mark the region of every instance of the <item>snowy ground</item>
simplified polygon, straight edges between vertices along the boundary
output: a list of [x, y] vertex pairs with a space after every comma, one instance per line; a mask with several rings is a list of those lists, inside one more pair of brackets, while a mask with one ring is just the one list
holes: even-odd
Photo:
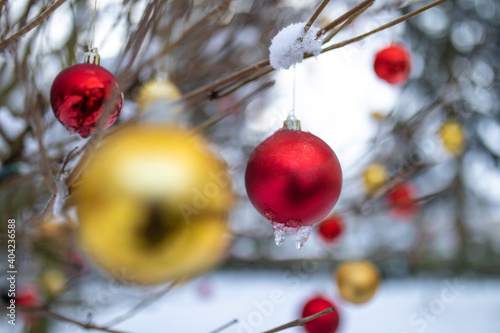
[[[194, 333], [207, 333], [237, 318], [239, 323], [223, 331], [229, 333], [242, 333], [261, 332], [297, 318], [305, 300], [317, 293], [325, 294], [337, 304], [341, 317], [340, 333], [443, 333], [447, 332], [460, 333], [500, 333], [500, 280], [461, 278], [386, 280], [372, 301], [364, 305], [354, 306], [341, 301], [337, 295], [330, 274], [311, 274], [303, 270], [299, 272], [286, 271], [274, 272], [218, 272], [206, 277], [195, 280], [182, 287], [172, 291], [134, 316], [116, 326], [116, 329], [137, 333], [165, 333], [169, 332]], [[88, 290], [83, 297], [89, 304], [77, 310], [60, 310], [73, 318], [85, 319], [85, 313], [93, 306], [95, 323], [103, 323], [125, 312], [140, 300], [137, 296], [145, 297], [143, 292], [114, 286], [110, 283]], [[83, 331], [70, 324], [61, 324], [52, 331], [62, 333]], [[131, 292], [133, 296], [118, 303], [115, 298]], [[293, 328], [284, 332], [305, 332], [300, 328]], [[113, 309], [109, 309], [105, 302], [114, 304]]]

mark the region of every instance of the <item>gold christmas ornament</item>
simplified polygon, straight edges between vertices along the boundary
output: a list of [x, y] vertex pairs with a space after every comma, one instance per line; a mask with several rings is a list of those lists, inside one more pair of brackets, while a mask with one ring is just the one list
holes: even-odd
[[56, 296], [63, 292], [66, 288], [66, 277], [64, 273], [59, 270], [55, 269], [47, 269], [42, 272], [41, 277], [41, 283], [43, 287], [47, 294], [52, 296]]
[[43, 221], [38, 226], [38, 235], [41, 240], [50, 242], [62, 248], [64, 247], [69, 248], [74, 244], [74, 222], [69, 217], [65, 215], [57, 216], [50, 215]]
[[355, 304], [361, 304], [370, 300], [374, 295], [379, 286], [380, 276], [376, 267], [371, 262], [364, 260], [359, 261], [347, 261], [340, 264], [336, 271], [335, 276], [341, 297], [345, 300]]
[[[137, 95], [136, 99], [138, 106], [139, 113], [143, 114], [151, 108], [152, 108], [155, 103], [160, 102], [173, 102], [179, 99], [182, 95], [180, 91], [177, 87], [172, 81], [168, 80], [160, 80], [154, 79], [147, 82], [142, 86]], [[177, 113], [182, 109], [178, 105], [174, 109]]]
[[383, 165], [375, 163], [370, 165], [364, 170], [363, 175], [364, 184], [365, 190], [369, 195], [374, 192], [387, 182], [388, 178], [386, 169]]
[[466, 142], [463, 129], [460, 123], [452, 120], [448, 120], [441, 125], [439, 129], [439, 135], [446, 150], [455, 156], [459, 156], [463, 151], [465, 147]]
[[75, 194], [79, 221], [79, 235], [83, 249], [96, 263], [119, 280], [148, 285], [159, 284], [173, 279], [190, 277], [212, 268], [224, 258], [230, 243], [229, 231], [226, 223], [227, 215], [233, 201], [230, 180], [224, 163], [208, 150], [207, 144], [203, 139], [177, 127], [162, 125], [142, 124], [118, 129], [105, 138], [90, 160]]
[[385, 114], [381, 112], [377, 111], [372, 111], [370, 115], [373, 119], [377, 121], [381, 121], [387, 118], [387, 114]]

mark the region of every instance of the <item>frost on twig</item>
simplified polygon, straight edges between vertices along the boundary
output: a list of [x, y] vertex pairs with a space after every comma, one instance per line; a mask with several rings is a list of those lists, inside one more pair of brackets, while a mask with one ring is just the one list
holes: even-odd
[[56, 190], [52, 214], [55, 216], [59, 216], [60, 215], [65, 203], [66, 197], [67, 197], [69, 192], [67, 187], [65, 183], [65, 179], [61, 180], [59, 180], [56, 184], [57, 192]]
[[270, 64], [275, 69], [287, 69], [296, 64], [301, 62], [304, 58], [304, 54], [313, 54], [315, 57], [321, 53], [322, 37], [317, 38], [318, 28], [312, 27], [305, 31], [306, 22], [298, 22], [290, 25], [284, 28], [272, 39], [271, 46], [269, 47], [270, 53]]

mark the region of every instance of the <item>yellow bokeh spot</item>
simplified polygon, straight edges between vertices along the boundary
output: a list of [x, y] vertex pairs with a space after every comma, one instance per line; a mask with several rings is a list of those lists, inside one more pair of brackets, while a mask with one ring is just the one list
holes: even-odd
[[383, 120], [387, 118], [387, 115], [381, 112], [375, 111], [371, 113], [370, 116], [374, 119], [378, 121], [379, 121]]
[[[182, 94], [176, 85], [172, 81], [168, 80], [158, 80], [154, 79], [147, 82], [142, 86], [137, 95], [136, 100], [138, 104], [138, 109], [141, 114], [147, 111], [152, 108], [155, 103], [164, 101], [165, 102], [174, 102], [180, 98]], [[178, 113], [181, 109], [180, 107], [176, 107], [173, 109]]]
[[380, 275], [377, 268], [370, 261], [362, 260], [360, 261], [347, 261], [340, 264], [335, 273], [335, 277], [341, 297], [345, 300], [352, 303], [357, 304], [367, 303], [375, 294], [378, 288], [380, 281]]
[[41, 279], [42, 285], [44, 289], [49, 295], [54, 296], [58, 295], [63, 292], [66, 288], [66, 277], [64, 273], [59, 270], [55, 269], [48, 269], [42, 272]]
[[460, 123], [452, 120], [448, 120], [441, 125], [439, 129], [439, 135], [446, 150], [455, 156], [461, 155], [465, 148], [466, 141], [463, 129]]
[[376, 163], [370, 165], [364, 170], [363, 175], [364, 184], [365, 190], [369, 194], [374, 192], [386, 183], [388, 178], [386, 168], [380, 164]]

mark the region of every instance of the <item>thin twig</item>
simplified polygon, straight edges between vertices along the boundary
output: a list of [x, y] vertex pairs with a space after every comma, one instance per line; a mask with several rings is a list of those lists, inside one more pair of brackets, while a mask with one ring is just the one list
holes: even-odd
[[52, 312], [52, 311], [40, 308], [34, 309], [25, 308], [24, 311], [38, 314], [47, 316], [62, 321], [68, 322], [81, 327], [85, 329], [92, 330], [97, 330], [105, 332], [114, 333], [127, 333], [123, 331], [114, 330], [104, 327], [95, 325], [90, 322], [86, 323], [67, 317], [58, 313]]
[[270, 65], [270, 59], [266, 59], [242, 69], [229, 75], [214, 82], [210, 84], [183, 95], [182, 100], [186, 101], [192, 99], [201, 95], [206, 96], [221, 86], [226, 85], [242, 78], [250, 75], [254, 73], [254, 72]]
[[310, 316], [304, 318], [300, 318], [270, 330], [261, 333], [272, 333], [282, 331], [286, 329], [299, 326], [303, 326], [308, 322], [324, 315], [335, 311], [335, 307], [330, 307], [320, 312]]
[[52, 173], [52, 169], [50, 165], [49, 158], [47, 154], [47, 150], [44, 144], [43, 139], [43, 129], [41, 113], [36, 109], [31, 106], [29, 111], [33, 121], [34, 136], [35, 136], [37, 141], [40, 154], [40, 170], [49, 189], [54, 195], [57, 191], [57, 187]]
[[304, 28], [304, 33], [306, 34], [314, 22], [318, 17], [331, 0], [323, 0], [311, 17], [306, 24]]
[[365, 0], [348, 11], [330, 23], [322, 29], [319, 31], [317, 35], [318, 37], [324, 34], [328, 31], [334, 28], [343, 22], [354, 16], [361, 11], [368, 8], [369, 7], [373, 4], [375, 0]]
[[357, 11], [345, 21], [340, 25], [332, 29], [328, 34], [323, 40], [323, 45], [327, 43], [336, 35], [346, 27], [350, 25], [353, 21], [367, 10], [374, 3], [370, 3], [366, 6], [361, 8]]
[[238, 323], [238, 319], [233, 319], [233, 320], [214, 330], [209, 333], [218, 333], [224, 330], [237, 323]]
[[322, 54], [323, 53], [330, 51], [334, 49], [337, 49], [352, 43], [357, 42], [371, 35], [391, 27], [400, 23], [410, 18], [427, 10], [443, 3], [448, 0], [438, 0], [434, 2], [419, 9], [407, 14], [400, 17], [392, 21], [377, 28], [366, 33], [344, 41], [330, 46], [322, 50]]
[[193, 134], [196, 134], [214, 125], [222, 120], [230, 114], [234, 110], [242, 106], [247, 103], [250, 99], [259, 93], [271, 87], [275, 84], [275, 81], [270, 81], [265, 83], [260, 86], [254, 91], [243, 98], [238, 102], [232, 105], [226, 109], [214, 116], [210, 118], [192, 130]]
[[9, 44], [14, 42], [21, 38], [24, 35], [43, 22], [59, 7], [67, 1], [65, 0], [57, 0], [54, 4], [35, 17], [34, 19], [20, 29], [15, 33], [4, 40], [0, 42], [0, 51], [6, 48]]
[[129, 319], [138, 313], [141, 309], [157, 300], [163, 296], [175, 287], [179, 282], [179, 280], [176, 280], [171, 283], [165, 288], [156, 294], [143, 300], [124, 314], [117, 317], [113, 319], [106, 323], [103, 327], [110, 327], [118, 324]]

